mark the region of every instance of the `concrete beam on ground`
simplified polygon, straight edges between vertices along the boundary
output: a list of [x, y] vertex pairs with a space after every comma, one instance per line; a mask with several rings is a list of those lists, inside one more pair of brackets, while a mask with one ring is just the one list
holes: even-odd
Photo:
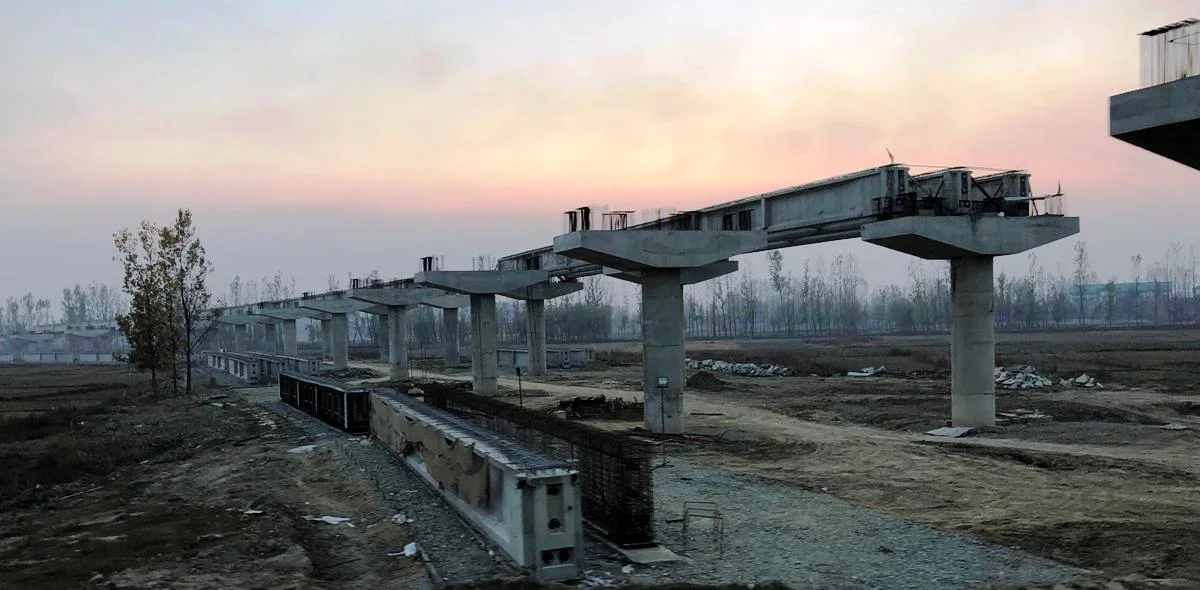
[[[732, 273], [737, 271], [739, 267], [739, 262], [730, 260], [724, 260], [700, 267], [680, 269], [680, 279], [682, 284], [687, 285], [699, 283]], [[616, 269], [606, 268], [604, 275], [639, 284], [642, 284], [642, 273], [638, 271], [621, 271]]]
[[1110, 136], [1200, 171], [1200, 113], [1200, 76], [1193, 76], [1162, 84], [1156, 85], [1110, 97]]
[[862, 229], [862, 239], [867, 242], [923, 258], [941, 260], [974, 256], [999, 256], [1015, 254], [1077, 234], [1081, 230], [1079, 217], [1046, 216], [1025, 217], [965, 216], [921, 216], [897, 218], [864, 225]]
[[418, 273], [413, 280], [418, 284], [464, 295], [494, 295], [513, 291], [548, 281], [549, 275], [548, 271], [532, 270], [517, 270], [511, 271], [484, 270], [480, 271], [429, 271]]
[[702, 267], [741, 254], [767, 249], [767, 232], [762, 230], [723, 231], [631, 230], [627, 231], [580, 231], [557, 236], [554, 240], [554, 253], [563, 256], [622, 271], [641, 271], [653, 269]]

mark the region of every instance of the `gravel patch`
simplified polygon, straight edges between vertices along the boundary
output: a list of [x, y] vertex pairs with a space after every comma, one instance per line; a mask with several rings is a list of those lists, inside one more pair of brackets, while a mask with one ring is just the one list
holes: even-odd
[[[969, 536], [945, 533], [841, 501], [831, 496], [802, 490], [763, 480], [703, 467], [672, 457], [669, 466], [656, 471], [656, 526], [660, 541], [691, 560], [691, 564], [637, 568], [631, 579], [641, 582], [676, 580], [722, 583], [757, 583], [776, 580], [795, 588], [960, 588], [1004, 584], [1054, 583], [1067, 581], [1083, 572], [1042, 558], [986, 544]], [[710, 520], [692, 519], [686, 541], [681, 534], [684, 501], [717, 502], [724, 516], [724, 546], [719, 548]]]
[[280, 401], [275, 388], [253, 388], [238, 391], [244, 398], [284, 417], [321, 446], [331, 450], [336, 461], [348, 473], [367, 478], [373, 482], [382, 505], [413, 520], [412, 525], [418, 546], [424, 550], [438, 575], [447, 583], [460, 582], [514, 573], [515, 567], [497, 552], [492, 550], [427, 484], [391, 455], [367, 437], [351, 436], [327, 425]]

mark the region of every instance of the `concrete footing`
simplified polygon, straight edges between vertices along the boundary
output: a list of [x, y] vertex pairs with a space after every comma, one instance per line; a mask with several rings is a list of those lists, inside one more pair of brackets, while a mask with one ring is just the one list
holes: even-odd
[[[684, 333], [683, 329], [684, 309], [683, 289], [679, 269], [656, 269], [642, 271], [643, 376], [644, 398], [644, 427], [652, 432], [684, 433], [683, 407], [684, 363]], [[665, 387], [659, 383], [664, 377], [666, 381]]]
[[951, 361], [952, 365], [952, 425], [970, 427], [995, 425], [994, 370], [995, 356], [993, 270], [993, 258], [984, 256], [951, 259], [951, 291], [952, 325]]

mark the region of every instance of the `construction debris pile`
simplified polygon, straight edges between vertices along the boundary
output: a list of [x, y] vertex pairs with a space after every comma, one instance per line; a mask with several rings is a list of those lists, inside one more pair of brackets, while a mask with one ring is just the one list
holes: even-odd
[[1066, 388], [1076, 387], [1081, 388], [1104, 388], [1095, 378], [1085, 373], [1073, 379], [1061, 379], [1056, 383], [1051, 379], [1037, 373], [1035, 367], [1027, 366], [999, 367], [994, 368], [995, 385], [999, 388], [1011, 390], [1024, 389], [1038, 389], [1051, 387], [1056, 385]]
[[642, 402], [631, 402], [618, 397], [611, 398], [602, 395], [587, 397], [578, 397], [568, 400], [560, 401], [557, 408], [551, 411], [560, 411], [565, 413], [565, 417], [577, 419], [602, 419], [635, 420], [643, 418], [644, 408]]
[[887, 374], [887, 367], [882, 365], [878, 367], [865, 367], [860, 370], [847, 372], [845, 376], [854, 377], [862, 377], [883, 376]]
[[688, 369], [697, 370], [702, 369], [714, 373], [732, 374], [737, 376], [754, 377], [795, 376], [795, 372], [790, 368], [779, 365], [769, 364], [739, 363], [731, 363], [724, 361], [709, 359], [698, 360], [685, 358], [685, 364]]
[[329, 369], [318, 372], [315, 376], [345, 380], [364, 379], [380, 377], [382, 375], [375, 370], [368, 368], [349, 367], [341, 369]]
[[996, 367], [994, 371], [995, 383], [997, 387], [1009, 390], [1043, 388], [1053, 385], [1052, 380], [1037, 373], [1035, 367], [1027, 366]]

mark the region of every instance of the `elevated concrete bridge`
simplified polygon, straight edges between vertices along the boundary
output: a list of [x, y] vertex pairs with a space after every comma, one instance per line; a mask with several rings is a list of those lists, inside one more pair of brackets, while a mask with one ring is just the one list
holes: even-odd
[[[1031, 192], [1029, 172], [1016, 170], [977, 176], [968, 167], [954, 167], [914, 175], [906, 165], [893, 164], [633, 224], [626, 213], [580, 208], [566, 213], [569, 231], [555, 238], [551, 245], [500, 258], [495, 270], [451, 271], [438, 268], [425, 258], [422, 271], [411, 279], [361, 286], [352, 289], [226, 310], [223, 319], [251, 314], [286, 322], [303, 315], [321, 320], [335, 344], [329, 349], [335, 366], [345, 366], [345, 314], [372, 306], [388, 316], [393, 377], [406, 376], [408, 367], [395, 359], [402, 346], [403, 309], [457, 293], [453, 306], [471, 305], [473, 382], [476, 393], [496, 392], [496, 295], [524, 299], [529, 307], [529, 341], [535, 374], [545, 370], [544, 300], [579, 290], [578, 278], [603, 274], [641, 284], [643, 309], [645, 426], [652, 431], [682, 432], [684, 367], [683, 286], [736, 271], [735, 255], [854, 238], [927, 259], [949, 259], [952, 270], [952, 418], [955, 425], [974, 426], [994, 424], [994, 338], [993, 257], [1019, 253], [1079, 232], [1079, 218], [1061, 216], [1060, 195], [1036, 195]], [[289, 331], [285, 324], [285, 351]]]

